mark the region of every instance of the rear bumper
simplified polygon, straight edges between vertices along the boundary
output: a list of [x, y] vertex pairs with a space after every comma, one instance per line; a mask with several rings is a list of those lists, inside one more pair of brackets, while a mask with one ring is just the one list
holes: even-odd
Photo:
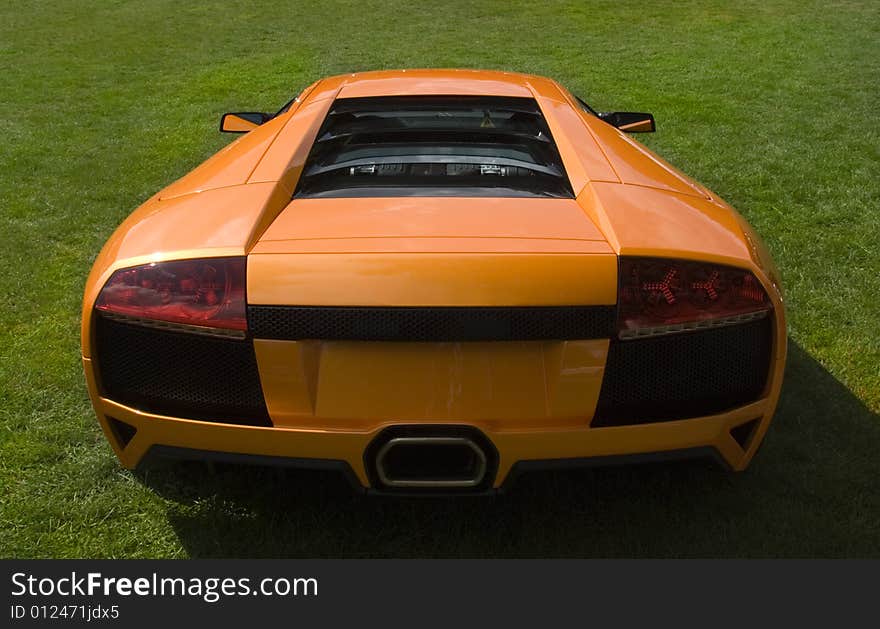
[[[518, 473], [530, 469], [568, 464], [605, 464], [636, 459], [711, 455], [732, 470], [742, 470], [747, 466], [764, 435], [776, 406], [782, 361], [776, 361], [767, 395], [756, 402], [715, 415], [684, 420], [611, 427], [592, 428], [587, 424], [536, 428], [534, 422], [506, 427], [494, 423], [442, 421], [443, 426], [460, 425], [475, 427], [492, 443], [498, 454], [497, 471], [489, 484], [492, 489], [499, 489]], [[390, 422], [360, 430], [354, 428], [320, 429], [285, 427], [244, 426], [176, 418], [142, 412], [100, 396], [95, 383], [91, 360], [83, 358], [92, 401], [103, 429], [123, 465], [128, 468], [135, 468], [153, 456], [168, 453], [206, 459], [246, 460], [303, 467], [333, 468], [342, 470], [363, 490], [370, 488], [370, 475], [365, 455], [371, 442], [387, 427], [406, 424], [402, 422]], [[731, 430], [749, 422], [756, 422], [747, 439], [735, 438]], [[110, 417], [134, 428], [134, 433], [121, 438]]]

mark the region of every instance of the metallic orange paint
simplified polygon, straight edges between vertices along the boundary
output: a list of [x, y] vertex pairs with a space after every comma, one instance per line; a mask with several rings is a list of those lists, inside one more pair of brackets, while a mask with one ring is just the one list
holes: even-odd
[[[491, 430], [575, 427], [595, 411], [609, 340], [553, 342], [457, 343], [385, 343], [255, 340], [265, 396], [276, 427], [340, 430], [375, 430], [397, 420], [412, 423], [448, 423], [465, 422]], [[449, 393], [449, 382], [460, 383], [460, 388], [453, 397]], [[510, 387], [509, 382], [519, 382], [522, 386]]]
[[381, 253], [296, 254], [286, 253], [252, 254], [248, 260], [248, 303], [274, 305], [282, 304], [384, 306], [444, 306], [609, 305], [615, 303], [617, 287], [617, 260], [613, 254], [531, 253], [415, 253], [403, 252]]
[[259, 126], [256, 122], [253, 122], [233, 113], [229, 113], [224, 115], [221, 121], [221, 130], [225, 132], [244, 133], [254, 130]]
[[622, 131], [633, 132], [649, 132], [653, 130], [653, 125], [651, 120], [648, 119], [640, 121], [618, 126]]
[[[88, 389], [99, 420], [123, 465], [134, 468], [153, 444], [242, 453], [344, 460], [365, 487], [364, 448], [381, 428], [398, 423], [438, 421], [476, 425], [494, 442], [501, 458], [495, 486], [500, 486], [515, 461], [653, 452], [712, 445], [733, 470], [745, 469], [765, 434], [779, 397], [786, 351], [784, 310], [779, 276], [761, 240], [732, 208], [626, 135], [579, 108], [570, 94], [553, 80], [529, 75], [475, 70], [407, 70], [352, 74], [324, 79], [307, 88], [289, 110], [242, 137], [144, 203], [113, 234], [98, 257], [86, 284], [82, 321], [82, 355]], [[769, 292], [774, 308], [776, 341], [765, 395], [753, 404], [710, 417], [624, 427], [590, 428], [609, 341], [422, 343], [255, 341], [259, 369], [273, 428], [237, 426], [152, 415], [102, 397], [93, 360], [92, 310], [99, 291], [114, 270], [150, 261], [248, 254], [248, 301], [257, 304], [360, 305], [486, 305], [615, 304], [618, 254], [693, 259], [729, 264], [751, 270]], [[290, 199], [317, 131], [334, 98], [391, 95], [479, 95], [535, 97], [547, 119], [577, 199]], [[758, 432], [744, 452], [729, 433], [731, 427], [760, 417]], [[108, 425], [110, 415], [139, 429], [124, 448]]]

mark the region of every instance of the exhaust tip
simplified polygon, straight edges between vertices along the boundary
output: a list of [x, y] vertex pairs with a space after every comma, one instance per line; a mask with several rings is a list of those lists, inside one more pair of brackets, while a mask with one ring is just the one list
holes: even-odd
[[470, 439], [462, 437], [398, 437], [387, 441], [377, 454], [376, 465], [378, 475], [383, 484], [390, 487], [402, 487], [406, 488], [429, 487], [462, 488], [479, 486], [486, 474], [487, 462], [486, 456], [482, 449]]
[[393, 491], [479, 491], [489, 489], [497, 464], [497, 453], [487, 438], [474, 428], [459, 426], [396, 426], [386, 430], [372, 443], [365, 454], [366, 462], [374, 489]]

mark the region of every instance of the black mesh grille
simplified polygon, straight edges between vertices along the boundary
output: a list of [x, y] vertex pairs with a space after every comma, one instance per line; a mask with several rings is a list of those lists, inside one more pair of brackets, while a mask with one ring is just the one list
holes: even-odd
[[103, 393], [110, 399], [147, 412], [187, 418], [255, 425], [270, 425], [260, 384], [253, 344], [249, 340], [220, 338], [159, 329], [112, 320], [96, 313], [96, 357]]
[[273, 339], [305, 339], [432, 342], [577, 339], [608, 338], [612, 334], [616, 309], [612, 306], [516, 307], [328, 307], [306, 306], [252, 306], [248, 308], [249, 325], [255, 337]]
[[716, 413], [754, 401], [762, 393], [768, 376], [772, 339], [772, 315], [759, 320], [743, 324], [645, 339], [623, 341], [613, 340], [610, 346], [600, 397], [592, 426], [606, 426], [680, 419]]

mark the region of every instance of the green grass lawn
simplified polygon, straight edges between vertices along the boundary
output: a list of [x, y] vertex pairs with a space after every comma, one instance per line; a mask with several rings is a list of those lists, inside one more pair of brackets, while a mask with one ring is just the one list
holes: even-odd
[[[357, 556], [880, 556], [880, 18], [877, 2], [545, 2], [386, 3], [377, 1], [297, 3], [244, 1], [200, 8], [179, 1], [17, 2], [0, 6], [0, 416], [0, 557]], [[273, 110], [321, 75], [396, 67], [475, 67], [524, 71], [555, 77], [599, 109], [653, 111], [660, 129], [646, 143], [739, 208], [765, 238], [783, 273], [789, 310], [790, 360], [780, 408], [763, 451], [746, 473], [732, 476], [702, 464], [658, 465], [525, 476], [513, 492], [493, 499], [369, 499], [353, 496], [335, 476], [255, 468], [182, 464], [137, 476], [121, 469], [94, 420], [84, 387], [79, 358], [79, 314], [84, 279], [103, 242], [128, 213], [159, 188], [185, 173], [230, 140], [216, 132], [219, 113], [228, 110]]]

